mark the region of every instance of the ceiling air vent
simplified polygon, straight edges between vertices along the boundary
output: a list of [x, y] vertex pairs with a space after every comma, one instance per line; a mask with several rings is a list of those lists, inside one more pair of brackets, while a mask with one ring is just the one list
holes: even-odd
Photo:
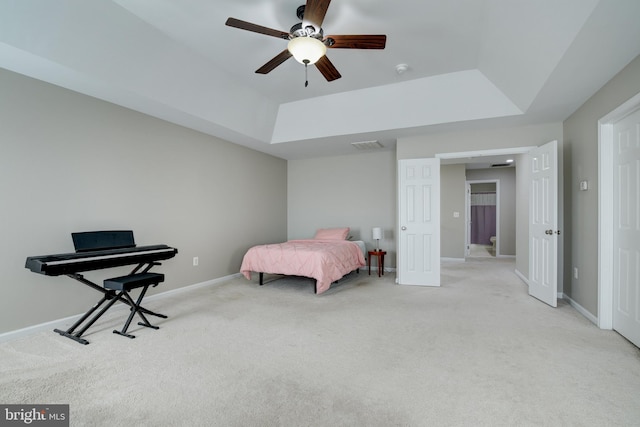
[[500, 163], [496, 164], [491, 164], [492, 169], [493, 168], [496, 167], [494, 168], [501, 167], [507, 167], [511, 165], [510, 163]]
[[383, 145], [379, 142], [376, 140], [372, 140], [374, 141], [369, 141], [355, 142], [351, 143], [352, 146], [357, 149], [361, 150], [378, 149], [383, 148]]

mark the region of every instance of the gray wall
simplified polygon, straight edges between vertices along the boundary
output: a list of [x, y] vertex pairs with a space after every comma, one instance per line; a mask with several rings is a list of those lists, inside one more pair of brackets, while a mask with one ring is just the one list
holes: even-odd
[[[96, 292], [66, 277], [47, 277], [32, 273], [23, 267], [27, 256], [74, 251], [70, 232], [106, 229], [133, 229], [138, 245], [163, 243], [178, 247], [179, 255], [155, 270], [166, 274], [166, 282], [153, 291], [157, 293], [238, 273], [244, 251], [253, 244], [285, 240], [287, 232], [287, 162], [105, 102], [0, 69], [0, 234], [2, 241], [0, 252], [0, 333], [82, 313], [99, 298]], [[129, 271], [118, 269], [86, 273], [87, 278], [97, 281]], [[192, 267], [193, 256], [199, 256], [199, 267]]]
[[[565, 180], [564, 184], [565, 198], [565, 228], [569, 234], [565, 236], [565, 292], [576, 302], [596, 317], [598, 310], [598, 248], [597, 244], [598, 228], [598, 191], [611, 191], [611, 189], [598, 189], [598, 120], [640, 92], [640, 55], [588, 100], [571, 116], [564, 123], [564, 156]], [[578, 191], [580, 180], [588, 180], [590, 187], [589, 191]], [[579, 279], [574, 279], [572, 273], [573, 266], [579, 269]]]
[[381, 249], [386, 250], [385, 267], [395, 267], [396, 253], [396, 241], [395, 237], [397, 181], [395, 151], [375, 151], [345, 156], [288, 161], [288, 233], [289, 239], [306, 238], [312, 237], [318, 228], [339, 227], [349, 226], [354, 240], [364, 240], [369, 250], [376, 246], [371, 234], [372, 227], [379, 226], [384, 229], [385, 239], [380, 242]]
[[494, 182], [477, 182], [479, 183], [474, 183], [470, 184], [471, 194], [482, 193], [495, 193], [496, 191], [496, 183]]
[[505, 255], [516, 256], [516, 168], [510, 166], [509, 168], [491, 169], [482, 169], [466, 170], [466, 180], [498, 180], [500, 201], [499, 234], [499, 255]]
[[[441, 202], [440, 200], [441, 212], [441, 258], [451, 258], [464, 259], [465, 253], [465, 164], [457, 164], [455, 165], [441, 165], [440, 172]], [[454, 218], [454, 212], [458, 212], [459, 216]]]

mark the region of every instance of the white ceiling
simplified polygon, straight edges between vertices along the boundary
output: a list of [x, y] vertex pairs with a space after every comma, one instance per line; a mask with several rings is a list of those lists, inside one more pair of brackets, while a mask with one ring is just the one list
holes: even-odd
[[[387, 34], [386, 50], [329, 49], [327, 55], [343, 77], [328, 83], [314, 67], [309, 68], [309, 86], [304, 88], [304, 66], [290, 59], [265, 76], [253, 72], [287, 47], [285, 40], [225, 26], [226, 18], [232, 17], [285, 32], [299, 21], [294, 13], [303, 0], [101, 0], [0, 0], [0, 67], [84, 93], [286, 159], [356, 153], [350, 142], [376, 140], [392, 150], [398, 137], [448, 130], [529, 124], [564, 120], [597, 90], [640, 53], [640, 0], [333, 0], [323, 23], [324, 34]], [[410, 66], [404, 74], [395, 73], [397, 63]]]

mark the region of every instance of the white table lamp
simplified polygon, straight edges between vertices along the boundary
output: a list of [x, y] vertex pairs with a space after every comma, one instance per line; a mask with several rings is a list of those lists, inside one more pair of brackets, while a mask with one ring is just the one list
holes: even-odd
[[373, 227], [372, 230], [372, 238], [377, 241], [376, 246], [376, 251], [380, 251], [379, 246], [379, 240], [384, 239], [384, 235], [383, 230], [381, 227]]

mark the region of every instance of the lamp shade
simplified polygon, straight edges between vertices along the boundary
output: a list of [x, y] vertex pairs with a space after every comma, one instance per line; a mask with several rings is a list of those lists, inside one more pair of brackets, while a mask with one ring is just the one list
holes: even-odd
[[372, 238], [375, 240], [379, 240], [384, 238], [383, 235], [383, 231], [381, 227], [373, 227], [372, 230]]
[[320, 58], [326, 54], [327, 47], [318, 38], [302, 36], [291, 39], [288, 44], [288, 50], [300, 64], [315, 64]]

